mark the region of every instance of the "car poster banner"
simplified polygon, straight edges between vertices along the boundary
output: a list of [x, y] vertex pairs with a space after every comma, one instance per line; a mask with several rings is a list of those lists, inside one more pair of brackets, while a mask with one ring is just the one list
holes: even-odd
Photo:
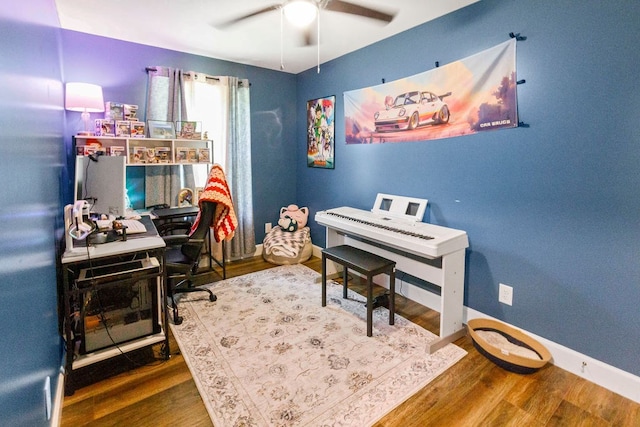
[[461, 60], [413, 76], [367, 88], [344, 92], [345, 136], [347, 144], [416, 141], [446, 138], [472, 134], [495, 129], [513, 128], [518, 126], [516, 86], [516, 38]]

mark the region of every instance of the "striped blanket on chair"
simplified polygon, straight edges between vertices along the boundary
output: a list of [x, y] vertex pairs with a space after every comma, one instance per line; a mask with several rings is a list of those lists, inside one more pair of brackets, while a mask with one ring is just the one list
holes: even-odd
[[[208, 201], [217, 203], [214, 217], [210, 226], [213, 230], [214, 236], [217, 242], [224, 240], [231, 240], [238, 225], [238, 221], [235, 212], [230, 191], [226, 179], [224, 172], [220, 165], [216, 164], [210, 170], [206, 185], [199, 198], [198, 203]], [[199, 212], [190, 231], [192, 232], [197, 228], [200, 218]]]

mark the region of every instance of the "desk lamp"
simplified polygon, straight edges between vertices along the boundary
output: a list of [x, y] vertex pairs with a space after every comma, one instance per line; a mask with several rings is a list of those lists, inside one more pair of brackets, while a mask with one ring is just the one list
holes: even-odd
[[87, 83], [70, 82], [66, 84], [65, 106], [66, 110], [83, 112], [81, 116], [84, 123], [84, 132], [78, 132], [78, 135], [92, 135], [95, 133], [88, 130], [88, 124], [91, 112], [104, 112], [104, 106], [103, 95], [101, 86]]

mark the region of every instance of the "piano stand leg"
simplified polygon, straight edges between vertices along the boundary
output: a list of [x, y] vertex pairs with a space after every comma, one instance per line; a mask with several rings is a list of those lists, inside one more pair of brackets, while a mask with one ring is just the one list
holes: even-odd
[[373, 302], [373, 278], [370, 274], [367, 277], [367, 336], [370, 337], [372, 336], [372, 324]]
[[346, 266], [344, 267], [343, 268], [343, 299], [347, 299], [348, 291], [347, 293], [348, 287], [348, 270]]
[[322, 295], [321, 306], [324, 307], [326, 306], [326, 283], [327, 279], [326, 274], [326, 257], [324, 253], [322, 253], [322, 282], [321, 280]]

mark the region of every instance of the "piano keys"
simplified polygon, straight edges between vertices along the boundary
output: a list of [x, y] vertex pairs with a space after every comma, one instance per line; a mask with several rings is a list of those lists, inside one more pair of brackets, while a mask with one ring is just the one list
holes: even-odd
[[[326, 227], [326, 247], [347, 244], [396, 261], [396, 269], [440, 287], [440, 296], [421, 287], [407, 282], [403, 294], [407, 297], [440, 313], [440, 329], [439, 338], [433, 342], [428, 350], [431, 353], [464, 335], [463, 310], [465, 263], [465, 251], [469, 244], [466, 232], [459, 230], [383, 214], [378, 211], [372, 212], [350, 207], [341, 207], [315, 213], [315, 219], [317, 223]], [[337, 267], [332, 265], [330, 271], [328, 262], [328, 273], [337, 273]], [[387, 288], [389, 283], [379, 283]]]

